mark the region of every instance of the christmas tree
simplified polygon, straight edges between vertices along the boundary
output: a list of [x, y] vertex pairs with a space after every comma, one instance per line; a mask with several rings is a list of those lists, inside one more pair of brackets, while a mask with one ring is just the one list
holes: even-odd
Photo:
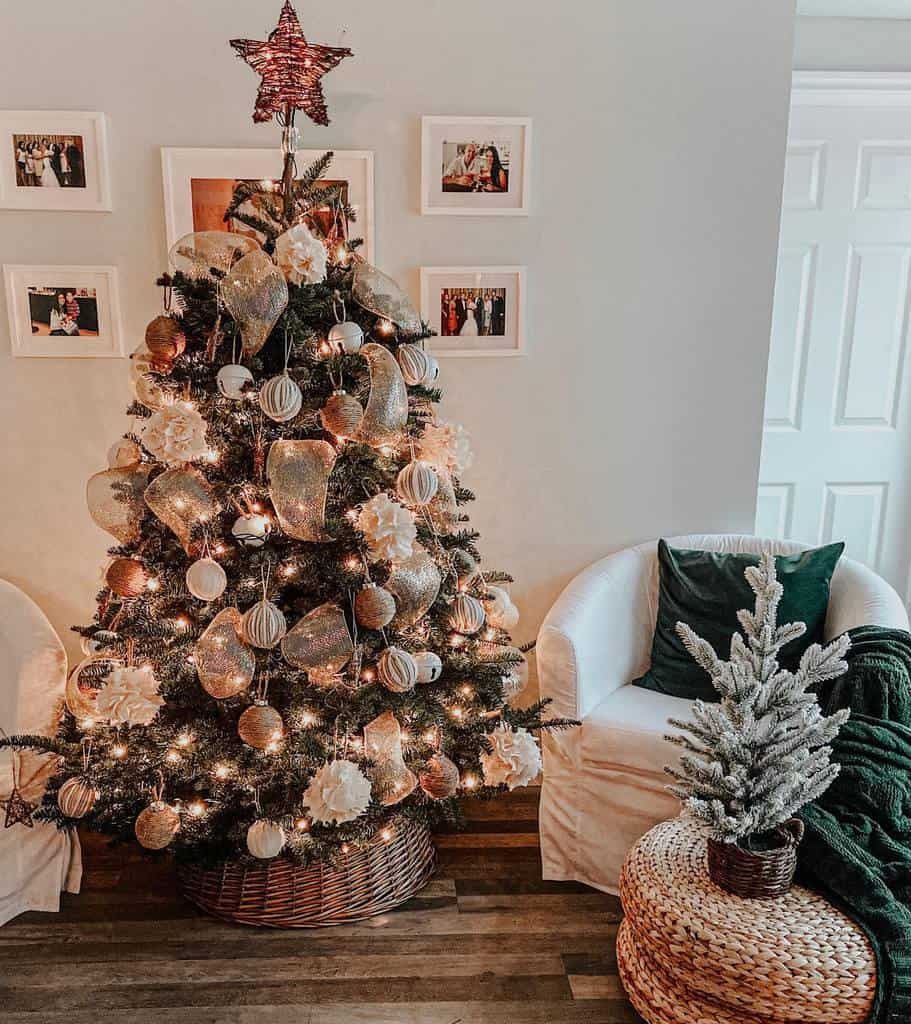
[[678, 783], [670, 789], [683, 801], [686, 811], [710, 824], [715, 840], [732, 843], [761, 837], [792, 817], [803, 806], [823, 793], [838, 774], [839, 765], [830, 763], [830, 745], [849, 713], [843, 710], [827, 717], [822, 714], [813, 689], [824, 681], [838, 676], [848, 669], [844, 657], [851, 641], [843, 634], [824, 647], [814, 643], [804, 652], [796, 672], [780, 669], [777, 656], [782, 647], [805, 633], [805, 623], [777, 624], [777, 610], [784, 589], [777, 579], [774, 556], [763, 554], [759, 566], [749, 566], [744, 573], [756, 597], [755, 611], [740, 610], [737, 615], [744, 632], [733, 635], [729, 662], [720, 660], [713, 648], [685, 623], [677, 623], [677, 633], [694, 659], [709, 675], [722, 700], [717, 705], [695, 701], [691, 723], [672, 719], [669, 724], [689, 732], [690, 736], [671, 735], [668, 739], [684, 748], [680, 768], [665, 769]]
[[302, 864], [372, 841], [403, 822], [458, 823], [458, 798], [529, 783], [541, 768], [533, 730], [567, 723], [542, 720], [543, 702], [518, 710], [507, 702], [524, 687], [527, 659], [507, 634], [519, 618], [502, 572], [481, 570], [477, 538], [461, 508], [474, 497], [459, 481], [472, 458], [463, 428], [437, 418], [437, 362], [422, 344], [430, 334], [397, 284], [360, 258], [347, 229], [354, 218], [337, 186], [321, 184], [332, 154], [298, 172], [295, 111], [328, 122], [319, 79], [351, 51], [309, 44], [288, 1], [268, 41], [236, 40], [231, 45], [262, 77], [253, 119], [277, 118], [283, 129], [281, 180], [238, 184], [224, 219], [241, 230], [197, 232], [175, 243], [163, 287], [166, 310], [152, 322], [133, 360], [135, 426], [109, 452], [109, 468], [91, 477], [86, 495], [94, 520], [116, 538], [93, 624], [79, 628], [87, 658], [70, 676], [64, 720], [58, 738], [18, 737], [10, 743], [56, 751], [62, 765], [38, 813], [67, 827], [82, 818], [91, 828], [156, 849], [168, 848], [189, 865], [285, 855]]

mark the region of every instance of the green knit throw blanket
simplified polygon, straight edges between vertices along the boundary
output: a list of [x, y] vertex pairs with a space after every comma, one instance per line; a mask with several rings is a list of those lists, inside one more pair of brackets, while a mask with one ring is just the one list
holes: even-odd
[[824, 795], [801, 812], [807, 832], [799, 850], [800, 881], [825, 893], [832, 902], [842, 907], [865, 931], [875, 951], [877, 963], [877, 995], [870, 1021], [874, 1024], [909, 1024], [911, 1020], [911, 633], [867, 625], [850, 631], [849, 671], [821, 688], [818, 699], [825, 714], [848, 707], [852, 715], [833, 744], [833, 760], [841, 765], [840, 774]]

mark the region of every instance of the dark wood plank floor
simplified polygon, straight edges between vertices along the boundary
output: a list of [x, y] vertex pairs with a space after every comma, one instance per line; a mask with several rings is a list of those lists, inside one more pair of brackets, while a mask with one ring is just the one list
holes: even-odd
[[506, 800], [471, 806], [469, 832], [439, 836], [440, 870], [421, 895], [395, 911], [359, 925], [300, 932], [236, 927], [207, 918], [177, 895], [171, 870], [125, 850], [111, 851], [99, 837], [84, 836], [85, 876], [81, 895], [65, 897], [60, 915], [26, 913], [0, 930], [0, 1021], [9, 1024], [405, 1024], [619, 1024], [641, 1021], [626, 1001], [617, 976], [614, 945], [620, 910], [618, 901], [579, 884], [542, 882], [536, 820], [538, 791], [533, 789], [512, 793]]

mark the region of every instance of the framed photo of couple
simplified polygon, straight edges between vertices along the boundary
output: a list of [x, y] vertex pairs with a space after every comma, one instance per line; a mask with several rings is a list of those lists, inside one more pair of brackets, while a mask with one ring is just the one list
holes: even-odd
[[50, 111], [0, 111], [0, 209], [75, 211], [111, 211], [112, 205], [105, 116], [98, 112]]
[[421, 290], [421, 318], [431, 326], [437, 336], [428, 340], [427, 346], [434, 354], [442, 356], [521, 356], [525, 351], [525, 266], [491, 266], [487, 267], [422, 267], [420, 272]]
[[421, 214], [460, 215], [527, 215], [529, 211], [529, 181], [531, 142], [531, 119], [522, 117], [469, 117], [425, 116], [422, 120], [422, 183]]
[[[256, 235], [249, 227], [238, 222], [225, 223], [222, 218], [236, 185], [242, 180], [275, 181], [280, 180], [282, 159], [279, 149], [162, 148], [162, 165], [167, 239], [169, 249], [181, 236], [195, 231], [224, 230]], [[339, 185], [344, 199], [357, 212], [357, 219], [349, 225], [342, 212], [327, 207], [314, 213], [324, 234], [363, 239], [364, 245], [358, 250], [370, 263], [374, 262], [374, 222], [373, 153], [369, 151], [335, 151], [327, 176], [318, 183], [322, 186]], [[298, 169], [302, 171], [324, 153], [321, 149], [296, 153]]]
[[3, 265], [3, 274], [7, 303], [12, 352], [13, 357], [120, 357], [125, 355], [116, 268], [109, 266], [37, 266]]

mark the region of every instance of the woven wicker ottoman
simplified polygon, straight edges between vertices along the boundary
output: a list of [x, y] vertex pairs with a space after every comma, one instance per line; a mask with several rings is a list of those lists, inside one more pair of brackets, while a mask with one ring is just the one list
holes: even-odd
[[796, 886], [785, 896], [770, 900], [744, 900], [728, 894], [709, 880], [706, 867], [706, 831], [698, 824], [682, 817], [654, 827], [631, 849], [620, 875], [620, 895], [625, 915], [618, 934], [617, 955], [620, 976], [631, 1002], [649, 1024], [761, 1024], [805, 1022], [836, 1024], [862, 1024], [874, 1002], [876, 970], [873, 951], [861, 929], [818, 894]]

